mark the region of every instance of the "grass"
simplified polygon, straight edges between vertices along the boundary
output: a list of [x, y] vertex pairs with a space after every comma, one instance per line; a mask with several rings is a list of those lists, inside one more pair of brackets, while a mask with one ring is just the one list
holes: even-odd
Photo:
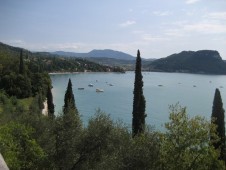
[[29, 110], [30, 105], [31, 105], [34, 98], [32, 97], [28, 97], [30, 98], [20, 99], [18, 100], [19, 104], [20, 104], [26, 109], [24, 110]]
[[3, 113], [5, 108], [11, 107], [12, 110], [16, 109], [15, 108], [14, 109], [15, 105], [14, 106], [15, 102], [21, 106], [27, 111], [29, 110], [30, 106], [31, 106], [34, 99], [35, 98], [31, 97], [23, 99], [17, 99], [14, 97], [9, 97], [0, 91], [0, 114]]

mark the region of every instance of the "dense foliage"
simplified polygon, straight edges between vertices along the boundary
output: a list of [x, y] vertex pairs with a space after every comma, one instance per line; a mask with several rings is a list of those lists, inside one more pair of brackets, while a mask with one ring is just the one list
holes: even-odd
[[162, 134], [161, 138], [160, 149], [161, 153], [160, 154], [162, 160], [161, 169], [171, 170], [180, 169], [187, 170], [194, 169], [201, 170], [224, 169], [224, 162], [218, 161], [218, 156], [220, 155], [219, 150], [216, 150], [210, 141], [209, 136], [212, 136], [215, 141], [218, 141], [219, 139], [216, 134], [216, 127], [202, 117], [198, 116], [191, 118], [186, 114], [186, 108], [180, 108], [178, 105], [170, 107], [170, 122], [165, 124], [166, 132]]
[[46, 96], [48, 86], [52, 85], [51, 84], [51, 81], [49, 75], [45, 72], [39, 70], [31, 69], [30, 69], [32, 61], [31, 63], [29, 59], [30, 52], [20, 49], [1, 44], [0, 45], [1, 52], [0, 55], [0, 68], [1, 66], [0, 75], [0, 89], [4, 89], [4, 90], [7, 94], [11, 96], [15, 96], [18, 98], [25, 98], [37, 95], [38, 93], [44, 96]]
[[132, 116], [133, 114], [132, 122], [132, 126], [133, 136], [134, 136], [145, 131], [145, 118], [146, 116], [145, 111], [146, 103], [145, 98], [143, 94], [143, 82], [142, 78], [143, 78], [141, 71], [141, 59], [139, 50], [138, 49], [137, 55], [135, 73], [134, 92], [133, 91], [134, 96], [133, 103], [133, 109]]
[[[107, 114], [99, 111], [90, 119], [87, 126], [83, 126], [79, 115], [69, 111], [68, 114], [61, 114], [53, 119], [40, 114], [40, 110], [33, 107], [25, 108], [19, 101], [15, 101], [15, 98], [9, 98], [4, 94], [0, 92], [1, 103], [4, 102], [4, 105], [0, 104], [3, 109], [0, 113], [1, 117], [0, 126], [0, 150], [10, 169], [107, 169], [164, 169], [202, 169], [224, 169], [224, 163], [217, 159], [221, 152], [217, 151], [209, 140], [210, 132], [214, 136], [216, 127], [206, 120], [200, 117], [189, 118], [184, 108], [172, 107], [170, 115], [170, 121], [165, 124], [166, 132], [157, 132], [153, 130], [147, 129], [143, 134], [132, 137], [130, 129], [120, 122], [113, 122]], [[29, 105], [32, 106], [37, 105], [37, 100], [33, 100]], [[217, 134], [214, 139], [219, 140]]]

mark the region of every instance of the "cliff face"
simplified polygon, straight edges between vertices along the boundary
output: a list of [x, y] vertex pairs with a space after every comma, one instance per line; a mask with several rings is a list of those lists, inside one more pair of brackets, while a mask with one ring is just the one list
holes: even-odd
[[196, 73], [217, 74], [226, 74], [226, 64], [222, 59], [220, 55], [217, 51], [209, 50], [201, 50], [196, 52], [192, 51], [183, 51], [180, 53], [171, 55], [165, 58], [160, 59], [153, 61], [155, 62], [150, 63], [149, 67], [151, 71], [156, 71], [173, 72], [177, 72]]

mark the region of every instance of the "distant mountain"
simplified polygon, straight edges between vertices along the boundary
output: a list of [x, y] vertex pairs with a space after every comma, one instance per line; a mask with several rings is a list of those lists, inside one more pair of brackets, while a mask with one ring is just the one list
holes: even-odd
[[133, 60], [137, 59], [133, 56], [119, 51], [109, 50], [111, 49], [107, 49], [103, 50], [93, 50], [87, 53], [79, 53], [71, 52], [57, 51], [52, 53], [55, 54], [63, 56], [72, 57], [89, 58], [110, 58], [124, 60]]
[[152, 62], [148, 65], [150, 71], [174, 72], [176, 72], [195, 73], [216, 74], [226, 74], [226, 64], [222, 59], [220, 55], [217, 51], [209, 50], [201, 50], [199, 51], [181, 51], [183, 52], [177, 54], [173, 54], [165, 58], [158, 59]]

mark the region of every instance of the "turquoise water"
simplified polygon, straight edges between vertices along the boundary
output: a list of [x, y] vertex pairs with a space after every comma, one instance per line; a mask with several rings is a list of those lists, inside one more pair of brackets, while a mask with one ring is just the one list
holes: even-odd
[[[226, 76], [208, 75], [173, 73], [143, 72], [144, 89], [144, 93], [146, 100], [146, 111], [147, 115], [146, 122], [150, 125], [154, 125], [157, 129], [161, 129], [165, 122], [168, 121], [169, 111], [169, 105], [175, 104], [179, 102], [181, 106], [186, 106], [188, 114], [191, 116], [198, 115], [204, 116], [209, 120], [211, 113], [215, 88], [220, 88], [223, 103], [226, 103]], [[134, 72], [128, 72], [124, 74], [116, 73], [86, 73], [64, 74], [60, 74], [50, 75], [52, 80], [53, 87], [52, 91], [53, 95], [56, 113], [59, 113], [62, 109], [64, 100], [64, 96], [69, 78], [71, 78], [76, 105], [80, 113], [85, 124], [86, 124], [89, 118], [94, 115], [97, 109], [99, 108], [110, 115], [112, 119], [116, 120], [120, 119], [129, 126], [131, 126], [133, 97], [134, 79]], [[104, 89], [104, 92], [96, 93], [96, 88]], [[94, 85], [93, 87], [87, 87], [90, 83]], [[85, 90], [78, 90], [81, 86]]]

